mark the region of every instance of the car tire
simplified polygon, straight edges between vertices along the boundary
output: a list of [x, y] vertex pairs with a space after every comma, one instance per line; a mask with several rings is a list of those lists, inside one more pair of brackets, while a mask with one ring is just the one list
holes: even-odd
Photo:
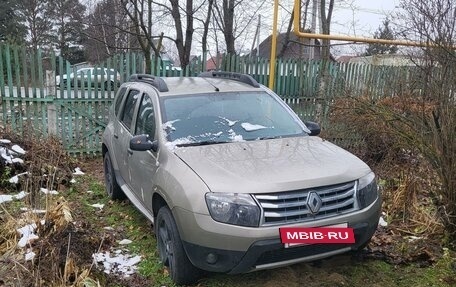
[[112, 81], [107, 81], [104, 83], [104, 87], [106, 91], [113, 91], [114, 89], [114, 82]]
[[109, 153], [110, 152], [106, 152], [104, 156], [104, 162], [103, 167], [104, 165], [105, 186], [106, 192], [111, 199], [116, 200], [122, 200], [126, 198], [125, 194], [123, 192], [117, 182], [116, 178]]
[[186, 254], [174, 219], [170, 210], [167, 206], [164, 206], [159, 209], [155, 224], [155, 232], [157, 240], [157, 250], [158, 250], [161, 262], [168, 268], [171, 279], [178, 285], [189, 285], [194, 283], [201, 277], [201, 270], [196, 267], [191, 263]]

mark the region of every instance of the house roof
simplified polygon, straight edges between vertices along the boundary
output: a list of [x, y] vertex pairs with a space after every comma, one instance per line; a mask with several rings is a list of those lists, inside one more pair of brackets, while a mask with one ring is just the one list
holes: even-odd
[[358, 56], [348, 55], [341, 55], [343, 56], [340, 56], [337, 58], [337, 62], [343, 63], [347, 63], [350, 62], [351, 59], [356, 57]]

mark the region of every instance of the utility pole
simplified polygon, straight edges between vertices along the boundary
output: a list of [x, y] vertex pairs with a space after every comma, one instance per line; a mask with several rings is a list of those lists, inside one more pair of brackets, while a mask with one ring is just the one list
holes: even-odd
[[260, 39], [260, 35], [261, 19], [261, 14], [258, 15], [258, 19], [257, 34], [256, 33], [257, 41], [257, 57], [259, 57], [259, 53]]
[[255, 34], [252, 45], [251, 50], [252, 52], [256, 43], [256, 57], [260, 56], [259, 55], [259, 47], [260, 41], [259, 43], [260, 36], [259, 38], [260, 33], [261, 17], [261, 15], [258, 15], [258, 23], [256, 29]]

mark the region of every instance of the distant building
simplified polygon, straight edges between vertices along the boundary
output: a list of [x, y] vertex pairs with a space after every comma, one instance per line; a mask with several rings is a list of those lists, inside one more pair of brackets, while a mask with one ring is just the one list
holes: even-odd
[[355, 58], [359, 56], [347, 55], [341, 55], [343, 56], [339, 56], [336, 60], [337, 62], [342, 63], [349, 63], [352, 58]]
[[217, 70], [220, 66], [222, 62], [223, 58], [224, 55], [219, 53], [217, 56], [214, 56], [207, 60], [206, 63], [206, 71], [212, 71]]
[[412, 57], [408, 55], [394, 54], [377, 54], [379, 55], [352, 57], [349, 61], [349, 63], [369, 64], [379, 66], [416, 66], [423, 63], [421, 59]]
[[[285, 60], [288, 59], [303, 59], [307, 60], [312, 59], [321, 59], [320, 44], [319, 40], [315, 40], [315, 46], [311, 48], [311, 40], [307, 38], [301, 38], [297, 37], [294, 33], [290, 32], [288, 42], [284, 52], [280, 58]], [[272, 35], [259, 44], [259, 52], [258, 56], [261, 58], [270, 58], [271, 52], [271, 47]], [[277, 35], [277, 52], [276, 57], [280, 53], [286, 39], [286, 33], [281, 33]], [[250, 55], [253, 56], [257, 56], [257, 49], [253, 49]], [[313, 49], [313, 56], [311, 56], [311, 49]]]

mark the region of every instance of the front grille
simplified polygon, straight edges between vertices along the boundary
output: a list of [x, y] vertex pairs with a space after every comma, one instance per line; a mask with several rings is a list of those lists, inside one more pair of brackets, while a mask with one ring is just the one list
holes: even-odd
[[[358, 209], [356, 198], [356, 182], [350, 182], [350, 183], [307, 189], [291, 191], [263, 194], [254, 194], [254, 196], [259, 203], [262, 210], [263, 216], [261, 226], [266, 226], [287, 223], [303, 222], [323, 218], [351, 212]], [[317, 194], [321, 200], [321, 207], [314, 214], [307, 204], [309, 194]], [[318, 200], [314, 199], [315, 195], [313, 195], [309, 204], [314, 207], [318, 204]]]

